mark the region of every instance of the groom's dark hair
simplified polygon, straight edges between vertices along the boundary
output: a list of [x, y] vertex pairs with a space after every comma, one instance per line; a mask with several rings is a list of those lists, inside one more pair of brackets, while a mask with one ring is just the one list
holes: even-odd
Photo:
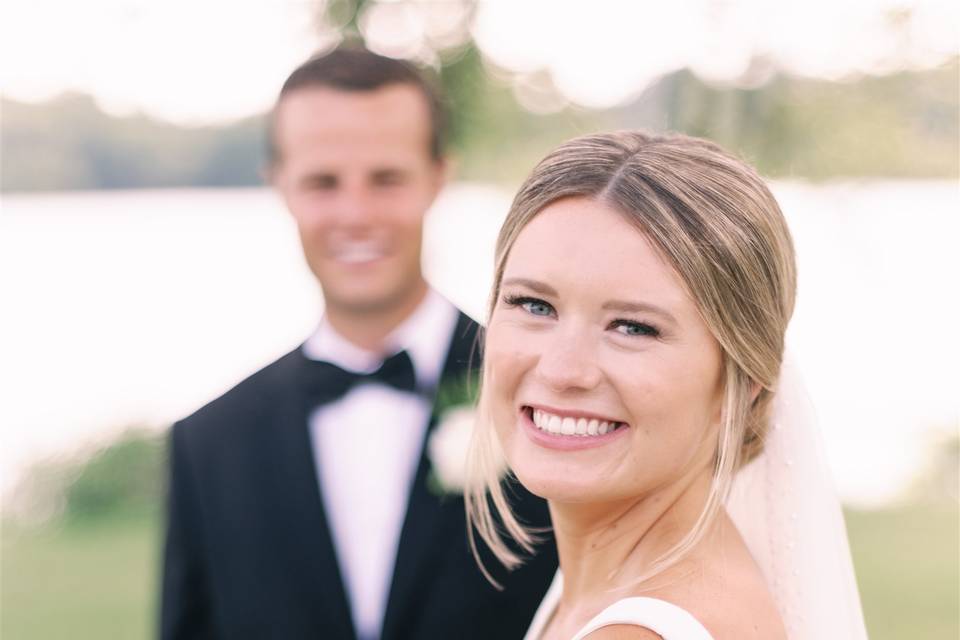
[[295, 69], [283, 84], [273, 111], [268, 118], [267, 145], [268, 161], [271, 165], [280, 157], [275, 138], [276, 108], [286, 95], [301, 89], [325, 87], [343, 91], [372, 91], [391, 85], [409, 85], [421, 92], [429, 107], [430, 127], [429, 150], [432, 158], [437, 161], [442, 160], [445, 141], [445, 115], [440, 95], [433, 81], [409, 62], [379, 55], [357, 44], [352, 43], [339, 46], [331, 51], [314, 56]]

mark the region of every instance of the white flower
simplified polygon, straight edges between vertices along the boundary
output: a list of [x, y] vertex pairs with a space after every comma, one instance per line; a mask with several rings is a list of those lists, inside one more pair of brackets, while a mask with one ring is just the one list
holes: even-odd
[[458, 406], [447, 411], [432, 432], [427, 444], [433, 475], [439, 489], [445, 493], [463, 494], [466, 482], [466, 474], [467, 454], [472, 434], [477, 417], [477, 412], [473, 406]]

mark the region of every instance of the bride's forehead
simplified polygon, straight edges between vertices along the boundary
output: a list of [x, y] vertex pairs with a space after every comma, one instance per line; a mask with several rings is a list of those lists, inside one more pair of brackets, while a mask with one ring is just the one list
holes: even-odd
[[519, 233], [510, 252], [506, 268], [537, 268], [560, 267], [564, 273], [574, 276], [598, 275], [607, 272], [631, 274], [635, 277], [641, 274], [647, 277], [657, 274], [667, 277], [672, 276], [672, 270], [652, 243], [636, 224], [628, 220], [628, 215], [599, 202], [582, 198], [568, 198], [550, 204], [533, 217]]

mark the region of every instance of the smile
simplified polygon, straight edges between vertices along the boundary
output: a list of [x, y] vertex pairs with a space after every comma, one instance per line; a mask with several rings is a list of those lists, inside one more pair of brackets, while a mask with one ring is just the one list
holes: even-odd
[[334, 259], [346, 264], [360, 264], [375, 261], [382, 258], [387, 254], [381, 243], [371, 242], [354, 242], [352, 243], [342, 243], [332, 249], [331, 254]]
[[533, 422], [538, 429], [557, 435], [594, 436], [603, 435], [625, 425], [619, 422], [603, 420], [599, 420], [595, 418], [563, 416], [556, 415], [539, 409], [531, 409]]
[[566, 450], [579, 449], [602, 445], [614, 438], [618, 438], [629, 429], [626, 423], [590, 415], [529, 406], [523, 406], [521, 413], [524, 430], [535, 443], [550, 448]]

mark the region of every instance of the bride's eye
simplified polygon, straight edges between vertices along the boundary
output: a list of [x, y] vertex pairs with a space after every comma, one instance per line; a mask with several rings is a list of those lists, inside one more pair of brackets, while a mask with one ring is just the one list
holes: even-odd
[[554, 309], [550, 304], [542, 300], [536, 298], [525, 296], [512, 296], [508, 295], [503, 298], [504, 303], [508, 306], [513, 307], [519, 306], [525, 311], [530, 314], [536, 316], [548, 317], [554, 315]]
[[655, 327], [646, 323], [627, 320], [616, 320], [610, 325], [620, 333], [627, 336], [641, 336], [658, 337], [660, 334], [659, 330]]

